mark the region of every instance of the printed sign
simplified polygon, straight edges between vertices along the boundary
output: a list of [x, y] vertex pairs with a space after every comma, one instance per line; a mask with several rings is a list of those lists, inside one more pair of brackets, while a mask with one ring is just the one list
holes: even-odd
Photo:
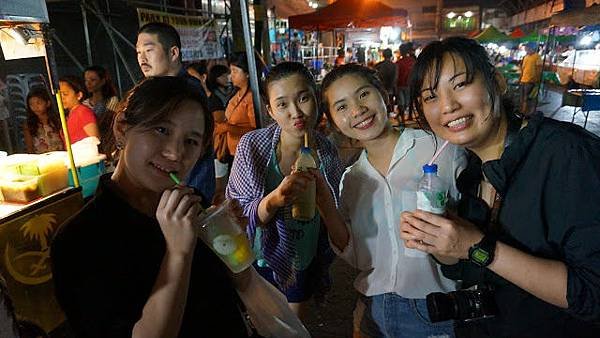
[[205, 59], [212, 59], [224, 57], [224, 52], [218, 40], [217, 24], [214, 19], [204, 17], [179, 15], [139, 8], [137, 8], [138, 18], [140, 27], [145, 24], [151, 22], [163, 22], [172, 25], [180, 34], [182, 46], [181, 52], [183, 61], [191, 61]]

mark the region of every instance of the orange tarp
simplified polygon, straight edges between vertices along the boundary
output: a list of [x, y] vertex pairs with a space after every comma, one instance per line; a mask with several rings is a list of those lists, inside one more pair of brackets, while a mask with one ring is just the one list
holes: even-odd
[[293, 16], [289, 16], [289, 24], [290, 28], [306, 30], [328, 30], [338, 28], [362, 28], [386, 26], [406, 26], [407, 11], [404, 9], [398, 9], [392, 8], [376, 0], [338, 0], [332, 4], [319, 9], [313, 13]]

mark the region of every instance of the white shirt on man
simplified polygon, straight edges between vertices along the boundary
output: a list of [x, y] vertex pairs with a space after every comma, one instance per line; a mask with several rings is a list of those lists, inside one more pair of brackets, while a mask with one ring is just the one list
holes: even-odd
[[[386, 177], [382, 176], [369, 162], [364, 150], [356, 163], [346, 169], [340, 184], [340, 210], [349, 228], [350, 241], [342, 253], [332, 244], [334, 251], [342, 258], [360, 271], [354, 283], [355, 288], [367, 297], [392, 292], [406, 298], [424, 298], [430, 292], [448, 292], [456, 289], [456, 282], [443, 277], [437, 263], [427, 254], [413, 250], [407, 252], [403, 242], [400, 238], [400, 214], [404, 211], [414, 211], [416, 207], [416, 191], [418, 183], [423, 174], [422, 166], [430, 160], [435, 150], [434, 136], [422, 130], [405, 129], [397, 141]], [[449, 185], [450, 199], [456, 201], [458, 197], [455, 179], [467, 163], [463, 149], [449, 144], [435, 162], [438, 166], [438, 175]], [[437, 147], [442, 146], [443, 140], [437, 138]]]

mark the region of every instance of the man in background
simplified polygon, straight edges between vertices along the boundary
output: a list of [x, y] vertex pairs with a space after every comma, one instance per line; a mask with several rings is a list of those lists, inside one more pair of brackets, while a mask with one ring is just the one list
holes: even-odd
[[[399, 49], [400, 53], [400, 59], [396, 62], [397, 70], [397, 91], [398, 89], [397, 102], [400, 116], [403, 122], [404, 120], [404, 114], [409, 102], [409, 93], [408, 82], [409, 76], [416, 61], [416, 59], [413, 54], [412, 43], [406, 43], [401, 45]], [[408, 118], [412, 120], [412, 112], [410, 109]]]
[[542, 60], [540, 56], [536, 51], [537, 47], [535, 43], [528, 43], [523, 46], [526, 54], [521, 63], [521, 74], [519, 79], [520, 87], [520, 108], [521, 114], [525, 117], [527, 117], [534, 113], [537, 97], [537, 93], [539, 89], [538, 85], [542, 74]]
[[387, 48], [382, 53], [384, 60], [376, 64], [375, 68], [379, 75], [388, 94], [389, 101], [388, 112], [393, 111], [393, 106], [395, 102], [396, 92], [397, 68], [395, 64], [391, 61], [393, 54], [391, 49]]
[[[200, 81], [187, 73], [182, 64], [181, 47], [181, 41], [178, 32], [170, 25], [163, 23], [153, 22], [145, 25], [139, 29], [136, 46], [137, 58], [140, 68], [145, 77], [158, 76], [175, 76], [180, 77], [186, 80], [190, 86], [194, 87], [201, 96], [206, 100], [206, 94]], [[202, 196], [208, 202], [212, 201], [215, 191], [215, 187], [216, 183], [215, 179], [214, 156], [213, 152], [209, 151], [201, 158], [196, 163], [189, 176], [186, 180], [188, 186], [195, 188]]]

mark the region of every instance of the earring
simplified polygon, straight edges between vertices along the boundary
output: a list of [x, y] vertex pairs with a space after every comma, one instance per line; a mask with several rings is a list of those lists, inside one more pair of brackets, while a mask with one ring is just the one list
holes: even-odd
[[117, 142], [116, 144], [116, 148], [119, 150], [123, 150], [124, 148], [124, 146], [122, 142]]

